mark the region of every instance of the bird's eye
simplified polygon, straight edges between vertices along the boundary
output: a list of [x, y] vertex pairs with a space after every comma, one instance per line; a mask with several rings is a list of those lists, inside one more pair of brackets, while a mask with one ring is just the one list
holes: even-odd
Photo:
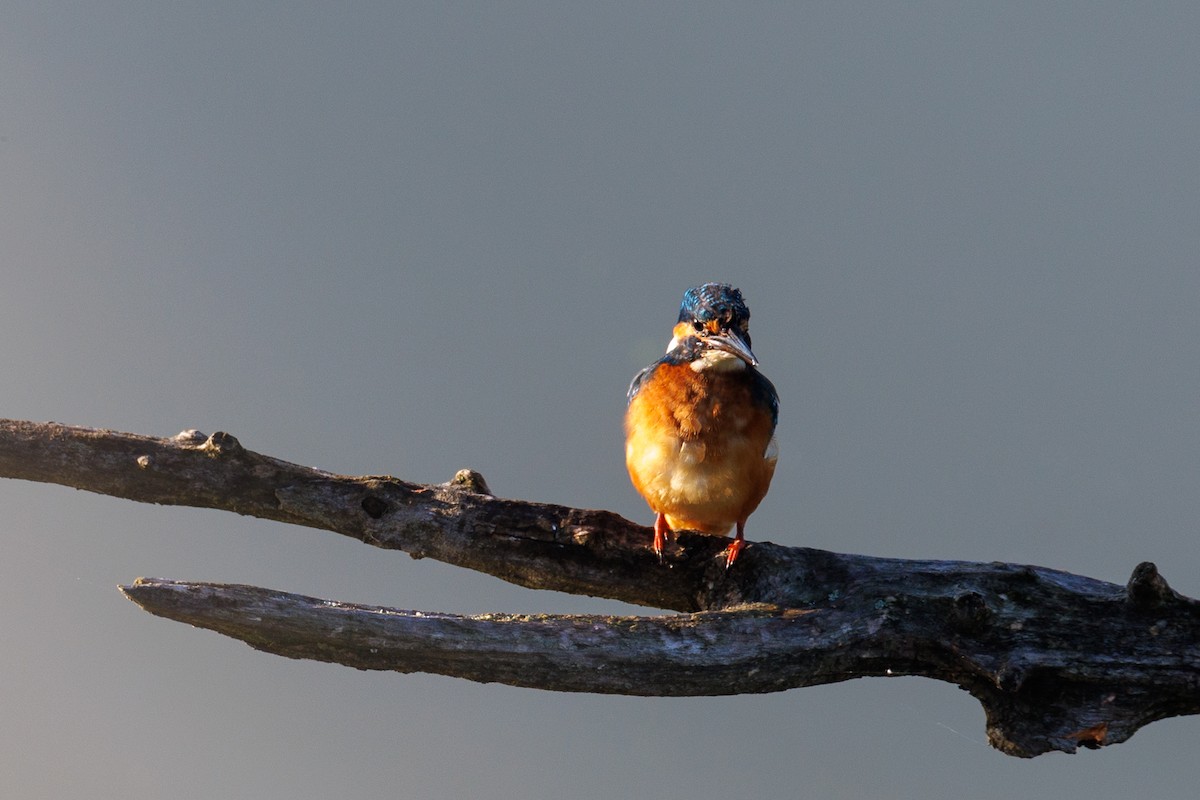
[[697, 332], [701, 332], [705, 330], [705, 326], [703, 322], [697, 320], [692, 323], [694, 328]]

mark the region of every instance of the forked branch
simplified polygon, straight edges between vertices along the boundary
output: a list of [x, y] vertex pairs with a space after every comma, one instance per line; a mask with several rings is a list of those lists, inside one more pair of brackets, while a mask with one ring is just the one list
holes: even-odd
[[141, 579], [121, 590], [151, 613], [219, 631], [268, 652], [368, 669], [419, 671], [553, 690], [649, 695], [709, 695], [766, 692], [877, 675], [920, 675], [957, 684], [982, 702], [990, 741], [1003, 752], [1023, 756], [1119, 743], [1154, 719], [1200, 712], [1200, 605], [1173, 592], [1151, 563], [1138, 566], [1126, 587], [1034, 566], [883, 559], [754, 542], [728, 572], [720, 559], [722, 540], [682, 533], [660, 563], [649, 548], [651, 532], [612, 513], [495, 498], [478, 475], [465, 470], [447, 485], [419, 485], [384, 476], [348, 477], [314, 470], [246, 450], [230, 435], [188, 432], [166, 439], [50, 424], [0, 420], [0, 476], [60, 484], [143, 502], [209, 507], [333, 531], [372, 544], [485, 572], [520, 585], [604, 597], [687, 614], [649, 617], [453, 615], [343, 604], [254, 587]]

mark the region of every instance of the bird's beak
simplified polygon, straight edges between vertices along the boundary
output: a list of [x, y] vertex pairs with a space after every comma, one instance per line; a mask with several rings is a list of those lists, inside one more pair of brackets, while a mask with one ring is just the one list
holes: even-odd
[[724, 330], [721, 334], [708, 336], [703, 339], [710, 347], [730, 353], [740, 358], [751, 366], [757, 366], [758, 362], [749, 345], [737, 331]]

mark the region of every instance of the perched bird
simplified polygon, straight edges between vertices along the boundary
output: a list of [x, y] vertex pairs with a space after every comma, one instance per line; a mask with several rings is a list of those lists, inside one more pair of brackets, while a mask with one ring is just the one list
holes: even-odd
[[778, 398], [774, 385], [757, 370], [748, 329], [749, 311], [739, 290], [727, 284], [710, 283], [687, 290], [665, 356], [636, 374], [628, 390], [628, 406], [625, 419], [626, 463], [633, 485], [656, 514], [653, 550], [661, 557], [670, 530], [690, 530], [724, 536], [736, 525], [736, 535], [725, 551], [726, 568], [733, 564], [744, 546], [745, 522], [767, 493], [778, 455], [773, 437], [778, 415]]

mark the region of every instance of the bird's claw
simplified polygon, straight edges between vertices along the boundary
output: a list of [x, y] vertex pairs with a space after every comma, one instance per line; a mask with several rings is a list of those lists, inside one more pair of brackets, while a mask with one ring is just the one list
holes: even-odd
[[663, 562], [667, 539], [667, 535], [670, 531], [664, 515], [659, 514], [656, 519], [654, 527], [654, 535], [652, 548], [660, 563]]
[[725, 569], [728, 570], [736, 560], [745, 546], [745, 539], [737, 538], [730, 542], [723, 552], [725, 557]]

